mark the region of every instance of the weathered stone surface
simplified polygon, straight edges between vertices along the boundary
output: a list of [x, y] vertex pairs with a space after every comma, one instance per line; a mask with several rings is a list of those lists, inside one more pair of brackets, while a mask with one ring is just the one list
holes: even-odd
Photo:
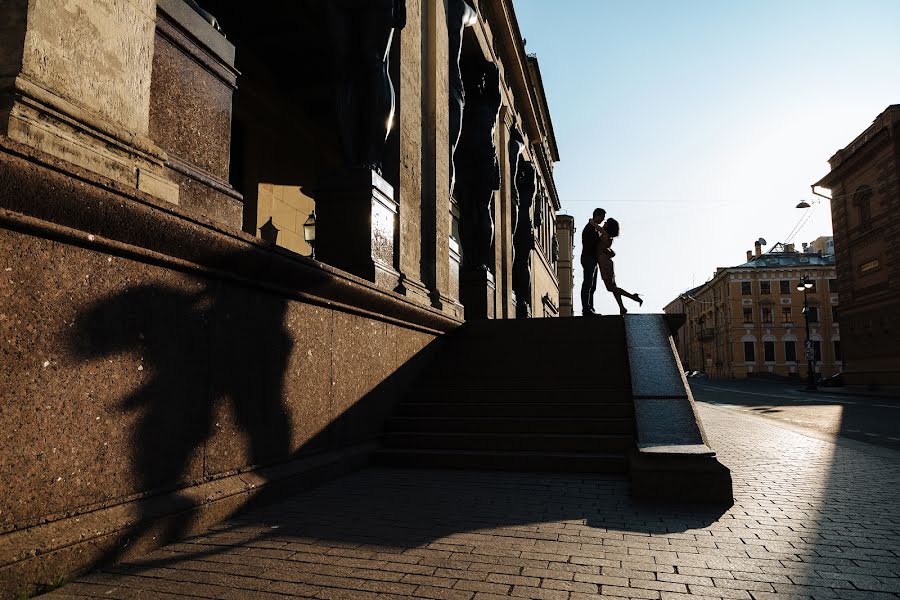
[[40, 0], [35, 2], [4, 2], [4, 41], [0, 51], [0, 74], [8, 78], [0, 93], [7, 108], [0, 120], [0, 133], [77, 165], [131, 186], [172, 203], [178, 204], [178, 187], [165, 176], [163, 165], [164, 154], [148, 137], [150, 84], [156, 4], [154, 0], [113, 0], [87, 1]]
[[[419, 288], [423, 279], [422, 268], [422, 214], [423, 158], [422, 131], [423, 126], [422, 99], [423, 91], [422, 60], [427, 59], [423, 54], [422, 30], [423, 0], [406, 0], [407, 25], [401, 32], [399, 54], [400, 76], [398, 84], [398, 117], [397, 124], [399, 135], [400, 168], [398, 192], [399, 214], [399, 262], [400, 272], [413, 281], [413, 287]], [[426, 294], [423, 300], [427, 301], [427, 289], [423, 288], [414, 292]]]
[[148, 133], [151, 70], [153, 54], [156, 0], [40, 0], [28, 3], [28, 28], [24, 45], [22, 75], [57, 95], [135, 133], [144, 134]]

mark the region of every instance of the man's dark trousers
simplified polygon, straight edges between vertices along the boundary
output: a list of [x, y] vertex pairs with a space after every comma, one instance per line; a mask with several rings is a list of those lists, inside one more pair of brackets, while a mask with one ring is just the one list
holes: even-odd
[[581, 256], [581, 264], [583, 268], [583, 280], [581, 290], [581, 302], [583, 314], [589, 314], [593, 312], [593, 296], [596, 289], [597, 275], [598, 270], [596, 260]]

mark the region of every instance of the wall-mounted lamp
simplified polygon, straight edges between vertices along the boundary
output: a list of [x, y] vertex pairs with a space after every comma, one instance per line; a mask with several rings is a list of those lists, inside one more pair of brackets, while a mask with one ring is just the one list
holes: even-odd
[[316, 225], [316, 217], [315, 210], [313, 210], [303, 225], [304, 238], [311, 248], [311, 258], [315, 258]]

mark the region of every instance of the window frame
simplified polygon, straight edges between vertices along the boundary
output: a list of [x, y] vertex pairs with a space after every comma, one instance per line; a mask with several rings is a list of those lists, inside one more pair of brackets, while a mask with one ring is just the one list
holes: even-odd
[[[793, 340], [787, 340], [783, 342], [785, 347], [785, 362], [792, 362], [796, 363], [797, 361], [796, 347], [797, 343]], [[789, 353], [788, 348], [791, 348]]]
[[749, 341], [743, 342], [744, 350], [744, 362], [756, 363], [755, 354], [755, 342]]

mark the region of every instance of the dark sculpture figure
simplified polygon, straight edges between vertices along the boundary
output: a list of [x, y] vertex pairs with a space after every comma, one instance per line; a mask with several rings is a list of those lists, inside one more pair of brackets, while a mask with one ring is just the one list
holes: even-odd
[[448, 15], [449, 75], [449, 119], [450, 161], [450, 195], [453, 196], [456, 181], [455, 154], [460, 139], [465, 101], [465, 93], [460, 62], [464, 30], [475, 23], [477, 14], [470, 0], [448, 0]]
[[531, 278], [531, 252], [535, 247], [535, 239], [531, 214], [536, 188], [536, 172], [531, 162], [523, 160], [519, 163], [516, 185], [519, 197], [519, 204], [518, 221], [513, 239], [514, 253], [514, 258], [512, 270], [512, 286], [516, 296], [516, 316], [521, 318], [530, 316]]
[[369, 168], [381, 173], [386, 139], [393, 126], [395, 107], [394, 89], [389, 73], [390, 50], [395, 32], [402, 29], [406, 23], [406, 11], [405, 0], [329, 0], [327, 4], [334, 38], [333, 48], [336, 58], [334, 71], [337, 75], [337, 109], [340, 134], [348, 166]]
[[[522, 135], [517, 129], [513, 129], [510, 133], [510, 139], [508, 145], [508, 153], [510, 160], [511, 199], [510, 206], [511, 217], [510, 221], [512, 229], [511, 236], [514, 237], [518, 223], [519, 203], [518, 178], [518, 174], [520, 163], [525, 161], [524, 155], [525, 145]], [[512, 252], [514, 262], [515, 256], [515, 248], [513, 245]]]
[[459, 163], [458, 188], [455, 196], [460, 205], [461, 220], [460, 231], [462, 245], [463, 265], [467, 268], [475, 270], [489, 270], [492, 263], [493, 224], [492, 209], [494, 192], [500, 188], [500, 171], [494, 139], [494, 133], [501, 102], [499, 86], [499, 70], [495, 64], [480, 57], [467, 62], [465, 66], [465, 90], [466, 100], [462, 132], [456, 157]]
[[194, 0], [185, 0], [188, 5], [197, 13], [207, 21], [212, 27], [221, 32], [221, 27], [216, 17], [204, 9]]

